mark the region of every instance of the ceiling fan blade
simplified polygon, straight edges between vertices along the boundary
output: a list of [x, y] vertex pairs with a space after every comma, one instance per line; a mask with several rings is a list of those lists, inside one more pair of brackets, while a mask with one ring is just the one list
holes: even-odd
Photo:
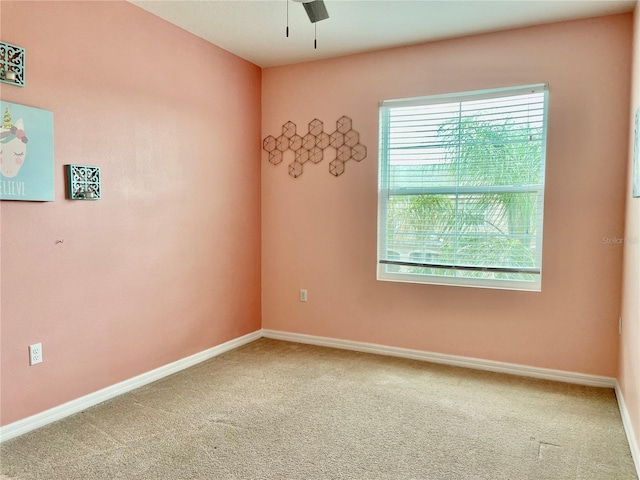
[[312, 24], [322, 20], [328, 19], [329, 15], [323, 0], [315, 0], [303, 3], [304, 7], [309, 18]]

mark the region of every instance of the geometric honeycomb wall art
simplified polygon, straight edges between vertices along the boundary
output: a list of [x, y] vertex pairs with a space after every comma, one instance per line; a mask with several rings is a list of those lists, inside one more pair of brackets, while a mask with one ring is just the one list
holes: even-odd
[[263, 148], [268, 154], [268, 161], [274, 165], [281, 163], [285, 152], [291, 150], [294, 154], [294, 161], [289, 164], [288, 168], [290, 176], [297, 178], [303, 173], [305, 164], [319, 164], [324, 158], [326, 149], [330, 147], [335, 149], [335, 158], [329, 162], [329, 172], [336, 177], [344, 174], [346, 161], [354, 160], [358, 162], [367, 157], [367, 148], [359, 142], [359, 133], [352, 129], [352, 120], [346, 116], [342, 116], [336, 122], [336, 130], [331, 133], [324, 132], [324, 123], [317, 118], [308, 123], [308, 132], [302, 136], [298, 134], [296, 124], [290, 121], [286, 122], [282, 127], [282, 133], [277, 137], [269, 135], [263, 141]]

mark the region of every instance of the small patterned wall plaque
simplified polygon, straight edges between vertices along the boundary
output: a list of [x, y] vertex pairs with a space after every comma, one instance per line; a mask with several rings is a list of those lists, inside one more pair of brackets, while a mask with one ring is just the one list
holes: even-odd
[[[6, 83], [23, 87], [25, 83], [25, 52], [24, 48], [4, 42], [0, 42], [0, 72], [3, 72], [0, 76], [0, 81]], [[6, 78], [6, 72], [13, 73], [15, 80], [10, 80]]]
[[76, 200], [97, 200], [101, 198], [100, 173], [100, 167], [79, 165], [67, 165], [68, 178], [69, 184], [69, 199]]

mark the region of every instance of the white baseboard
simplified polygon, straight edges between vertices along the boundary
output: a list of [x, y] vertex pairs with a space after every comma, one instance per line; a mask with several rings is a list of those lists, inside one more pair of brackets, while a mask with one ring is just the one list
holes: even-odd
[[630, 448], [632, 457], [634, 461], [638, 477], [640, 478], [640, 450], [629, 414], [619, 383], [616, 380], [615, 391], [623, 424]]
[[474, 358], [387, 346], [383, 345], [345, 340], [272, 330], [262, 329], [263, 337], [274, 339], [354, 351], [406, 358], [425, 361], [435, 363], [481, 370], [529, 377], [597, 387], [615, 388], [616, 378], [542, 368]]
[[383, 355], [399, 357], [468, 368], [592, 386], [611, 388], [616, 388], [625, 426], [636, 465], [639, 464], [638, 446], [632, 434], [630, 421], [614, 378], [541, 368], [487, 360], [401, 348], [369, 343], [352, 341], [272, 330], [262, 329], [166, 365], [40, 413], [12, 423], [0, 428], [0, 443], [66, 417], [133, 390], [263, 337], [280, 340]]
[[262, 332], [259, 330], [163, 366], [87, 395], [37, 414], [15, 422], [0, 428], [0, 443], [46, 425], [133, 390], [153, 382], [248, 343], [256, 340], [262, 337]]

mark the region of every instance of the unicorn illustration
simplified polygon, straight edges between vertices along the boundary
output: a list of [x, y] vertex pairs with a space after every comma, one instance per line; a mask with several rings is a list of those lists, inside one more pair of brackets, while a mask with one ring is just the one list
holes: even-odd
[[26, 152], [28, 140], [27, 136], [25, 135], [23, 119], [19, 119], [13, 125], [9, 109], [7, 106], [4, 115], [2, 125], [0, 132], [0, 171], [3, 176], [9, 178], [15, 177], [24, 163], [26, 156]]

